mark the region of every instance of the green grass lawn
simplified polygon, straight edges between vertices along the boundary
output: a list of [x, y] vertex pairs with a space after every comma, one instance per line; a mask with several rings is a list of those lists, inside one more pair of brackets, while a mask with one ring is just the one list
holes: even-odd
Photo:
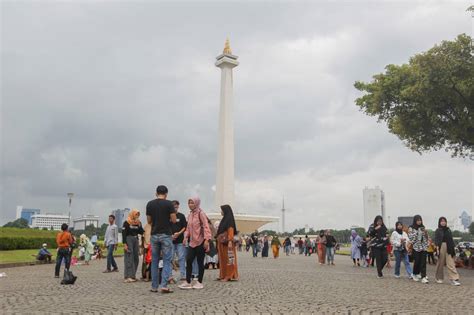
[[[15, 263], [20, 263], [35, 262], [36, 258], [35, 259], [36, 255], [40, 249], [26, 249], [24, 250], [18, 250], [0, 251], [0, 264]], [[119, 246], [113, 255], [123, 255], [124, 251], [122, 246]], [[54, 249], [49, 251], [53, 254], [53, 259], [55, 259], [56, 250]], [[104, 257], [107, 255], [107, 251], [104, 248], [103, 253]], [[77, 250], [75, 250], [73, 255], [77, 254]]]

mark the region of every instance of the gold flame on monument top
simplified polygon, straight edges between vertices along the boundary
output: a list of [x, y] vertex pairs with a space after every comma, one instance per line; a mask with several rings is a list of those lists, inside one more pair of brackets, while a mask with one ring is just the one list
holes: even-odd
[[228, 38], [227, 37], [225, 44], [224, 51], [223, 49], [223, 54], [225, 54], [232, 55], [232, 51], [230, 47], [230, 42]]

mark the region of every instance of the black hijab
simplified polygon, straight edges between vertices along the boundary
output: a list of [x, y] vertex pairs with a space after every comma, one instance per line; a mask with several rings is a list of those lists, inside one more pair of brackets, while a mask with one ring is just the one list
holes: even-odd
[[323, 237], [325, 233], [324, 229], [323, 231], [322, 229], [319, 234], [320, 237]]
[[[413, 219], [412, 229], [413, 228], [418, 230], [421, 226], [421, 228], [424, 228], [422, 217], [419, 215], [415, 215]], [[416, 221], [421, 220], [421, 225], [417, 225]]]
[[[401, 235], [403, 234], [403, 225], [400, 221], [397, 221], [395, 225], [395, 229], [397, 232], [398, 233]], [[399, 224], [400, 225], [402, 226], [400, 229], [397, 228]]]
[[221, 221], [220, 222], [217, 233], [218, 235], [228, 230], [231, 226], [234, 230], [234, 234], [238, 234], [236, 227], [235, 221], [232, 209], [229, 205], [223, 205], [222, 204], [221, 209], [223, 212], [223, 217]]
[[[385, 237], [387, 232], [387, 229], [383, 221], [383, 217], [379, 215], [377, 215], [374, 220], [373, 227], [373, 236], [376, 236], [376, 238], [381, 239]], [[377, 230], [374, 229], [377, 227], [377, 223], [380, 219], [382, 222], [381, 228], [380, 228]]]
[[438, 221], [438, 228], [435, 233], [435, 245], [439, 247], [443, 244], [441, 243], [446, 242], [447, 249], [447, 253], [450, 254], [453, 258], [455, 255], [455, 247], [454, 242], [451, 231], [447, 225], [446, 223], [446, 226], [441, 226], [441, 221], [444, 220], [447, 224], [447, 219], [444, 217], [440, 217]]

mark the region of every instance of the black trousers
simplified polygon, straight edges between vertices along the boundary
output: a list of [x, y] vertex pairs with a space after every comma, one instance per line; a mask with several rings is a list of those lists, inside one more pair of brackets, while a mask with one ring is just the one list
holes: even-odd
[[383, 271], [383, 268], [387, 262], [388, 258], [387, 254], [387, 250], [386, 247], [376, 248], [375, 246], [373, 249], [374, 253], [374, 257], [376, 261], [377, 270], [378, 276], [383, 276], [382, 269]]
[[193, 262], [196, 257], [197, 259], [198, 269], [199, 271], [198, 276], [198, 280], [201, 284], [202, 283], [204, 272], [204, 265], [205, 251], [203, 243], [202, 244], [194, 248], [190, 246], [187, 248], [186, 265], [186, 281], [191, 284], [192, 268]]
[[428, 253], [427, 252], [428, 263], [436, 264], [436, 259], [435, 261], [434, 253], [432, 252]]
[[421, 275], [422, 278], [426, 277], [426, 263], [427, 253], [426, 251], [416, 252], [418, 251], [413, 251], [413, 257], [414, 261], [413, 272], [414, 275]]

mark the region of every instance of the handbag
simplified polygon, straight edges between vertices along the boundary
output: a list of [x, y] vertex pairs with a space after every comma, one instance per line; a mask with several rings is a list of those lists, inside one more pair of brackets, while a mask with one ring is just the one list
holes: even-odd
[[73, 271], [68, 270], [64, 270], [64, 274], [63, 279], [61, 282], [62, 285], [70, 285], [74, 284], [77, 278], [77, 276], [74, 276], [72, 272]]
[[222, 233], [217, 236], [217, 238], [219, 243], [224, 244], [228, 244], [229, 240], [227, 231]]

